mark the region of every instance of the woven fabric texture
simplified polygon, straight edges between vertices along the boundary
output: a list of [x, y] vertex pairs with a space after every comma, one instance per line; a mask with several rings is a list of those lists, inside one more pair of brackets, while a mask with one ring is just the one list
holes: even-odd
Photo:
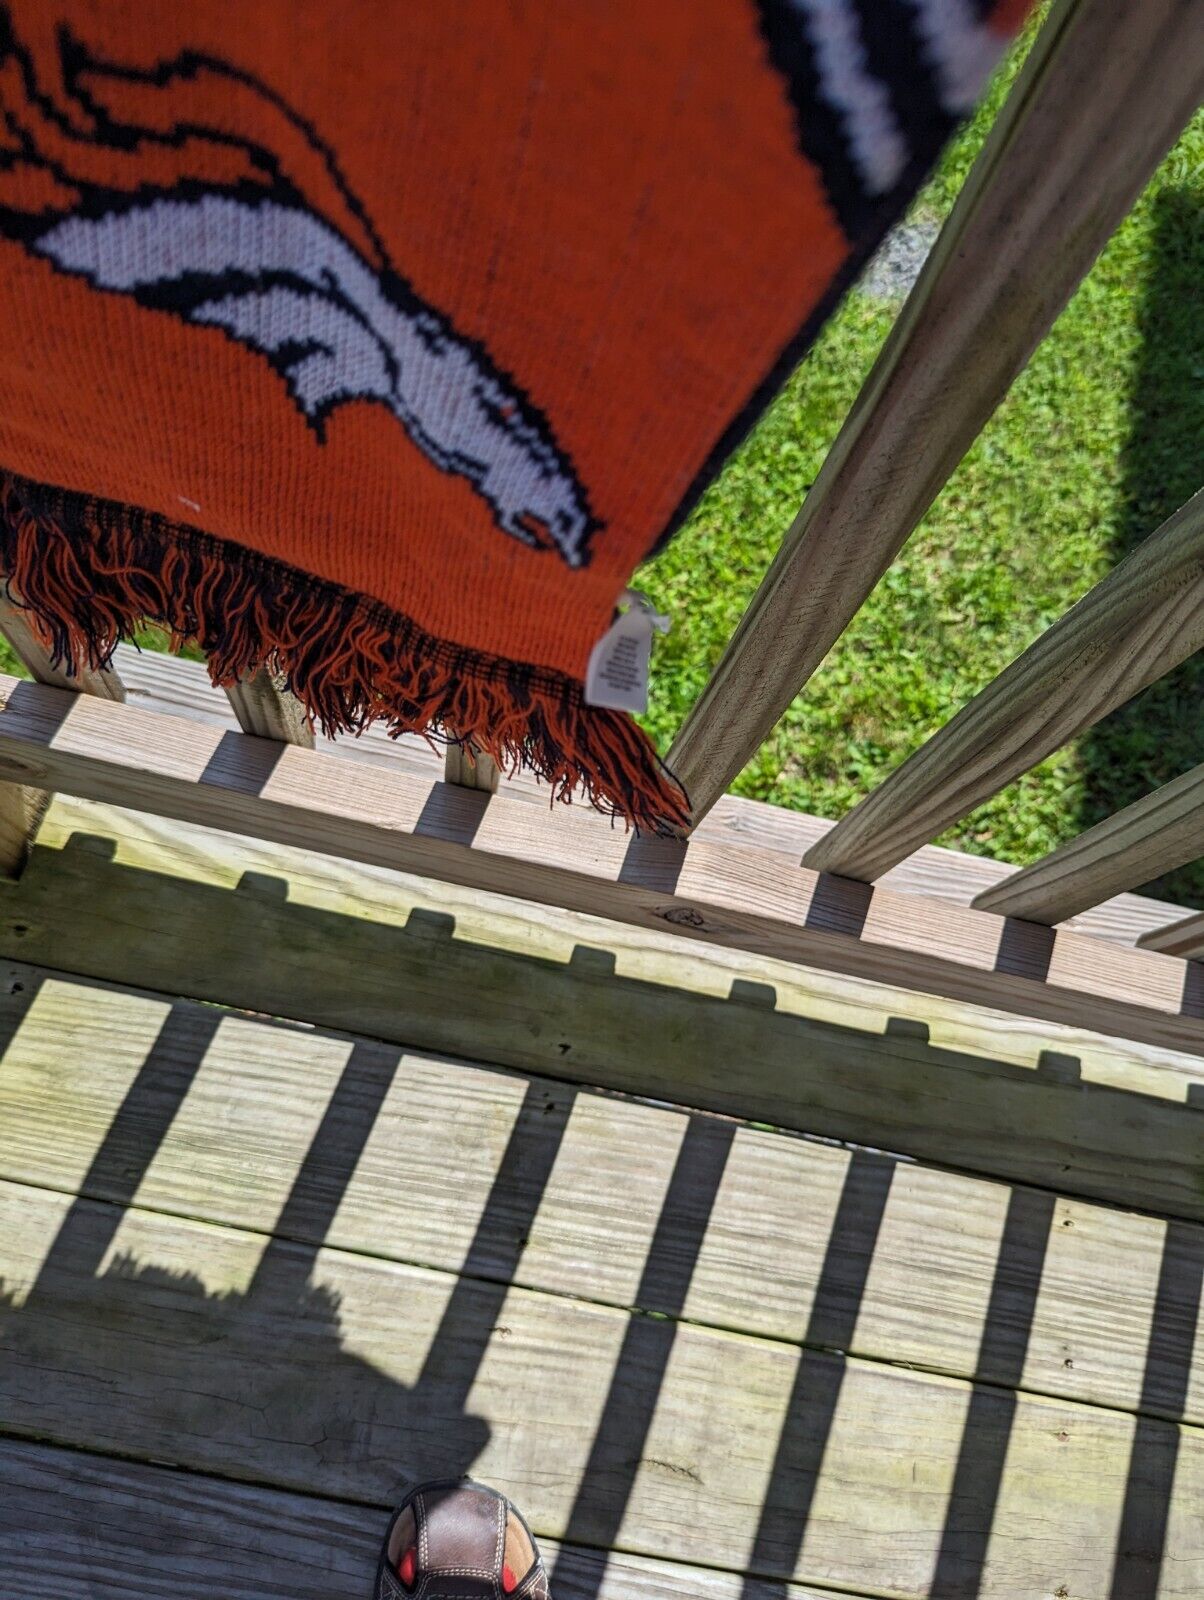
[[379, 0], [192, 0], [176, 7], [133, 0], [21, 0], [0, 11], [0, 560], [63, 659], [96, 664], [145, 616], [201, 643], [218, 682], [271, 663], [331, 732], [383, 718], [396, 730], [429, 730], [538, 773], [643, 828], [674, 829], [687, 819], [687, 800], [628, 717], [583, 703], [585, 665], [637, 563], [672, 531], [806, 346], [826, 310], [902, 209], [958, 119], [970, 109], [1024, 7], [1010, 0], [596, 0], [405, 4]]

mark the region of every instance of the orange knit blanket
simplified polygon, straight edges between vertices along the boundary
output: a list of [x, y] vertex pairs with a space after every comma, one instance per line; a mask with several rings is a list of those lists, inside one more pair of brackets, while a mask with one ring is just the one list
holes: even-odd
[[0, 561], [62, 660], [97, 665], [145, 617], [201, 644], [218, 683], [270, 664], [326, 730], [427, 729], [573, 789], [640, 826], [668, 829], [685, 821], [688, 802], [628, 715], [584, 703], [585, 664], [635, 566], [678, 525], [912, 193], [1022, 14], [1022, 0], [455, 0], [187, 0], [21, 0], [0, 12]]

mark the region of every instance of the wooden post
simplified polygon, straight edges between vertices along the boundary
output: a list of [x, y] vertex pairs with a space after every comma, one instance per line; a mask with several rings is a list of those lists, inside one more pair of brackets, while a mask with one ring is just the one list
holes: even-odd
[[813, 869], [869, 881], [879, 876], [1000, 789], [1204, 645], [1204, 494], [1202, 490], [1039, 638], [805, 855]]
[[475, 758], [470, 757], [464, 746], [451, 742], [446, 749], [444, 769], [444, 782], [496, 794], [499, 783], [499, 770], [492, 758], [482, 752], [476, 753]]
[[0, 787], [0, 878], [16, 879], [26, 863], [33, 840], [52, 797], [49, 792], [13, 783], [2, 783]]
[[1196, 0], [1057, 0], [874, 368], [800, 512], [707, 686], [678, 734], [667, 760], [691, 795], [696, 819], [706, 813], [742, 769], [831, 648], [934, 499], [1197, 105], [1204, 87], [1204, 7]]
[[[54, 664], [47, 649], [30, 624], [29, 614], [20, 604], [10, 584], [8, 594], [0, 590], [0, 631], [21, 663], [37, 682], [115, 701], [124, 701], [125, 691], [118, 674], [110, 669], [99, 671], [88, 668], [73, 676]], [[15, 784], [0, 785], [0, 878], [15, 878], [23, 868], [39, 824], [51, 799], [48, 792]]]
[[260, 737], [313, 749], [313, 730], [299, 701], [279, 684], [266, 668], [260, 668], [255, 674], [226, 689], [226, 694], [242, 731]]
[[1204, 768], [1202, 764], [1095, 826], [1037, 862], [979, 894], [973, 903], [976, 908], [1049, 925], [1061, 922], [1119, 892], [1135, 888], [1204, 854]]

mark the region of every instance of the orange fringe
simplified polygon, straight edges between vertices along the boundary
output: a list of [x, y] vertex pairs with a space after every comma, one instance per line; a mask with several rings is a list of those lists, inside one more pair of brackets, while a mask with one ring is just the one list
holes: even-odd
[[585, 706], [580, 683], [560, 673], [465, 648], [436, 638], [382, 604], [256, 552], [138, 509], [44, 486], [0, 472], [0, 563], [54, 658], [68, 672], [107, 666], [116, 644], [146, 619], [168, 628], [174, 649], [193, 641], [204, 651], [213, 683], [227, 686], [263, 667], [279, 673], [324, 734], [357, 733], [379, 719], [395, 737], [404, 732], [432, 733], [490, 757], [507, 773], [526, 767], [551, 785], [553, 798], [565, 801], [580, 787], [595, 807], [641, 830], [674, 834], [689, 825], [689, 802], [641, 729], [623, 713]]

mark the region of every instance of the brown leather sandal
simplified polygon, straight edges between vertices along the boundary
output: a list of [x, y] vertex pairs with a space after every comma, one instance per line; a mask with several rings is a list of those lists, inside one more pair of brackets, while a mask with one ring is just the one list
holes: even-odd
[[412, 1491], [395, 1513], [384, 1542], [377, 1574], [375, 1600], [550, 1600], [547, 1576], [536, 1542], [520, 1513], [502, 1494], [464, 1478], [424, 1484]]

